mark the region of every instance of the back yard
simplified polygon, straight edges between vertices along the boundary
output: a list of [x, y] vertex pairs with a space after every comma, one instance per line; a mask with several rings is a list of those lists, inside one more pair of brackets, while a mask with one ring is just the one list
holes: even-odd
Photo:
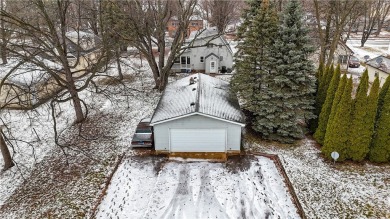
[[[264, 218], [268, 216], [272, 218], [298, 218], [296, 210], [273, 163], [263, 157], [244, 160], [233, 160], [226, 165], [218, 163], [180, 161], [168, 161], [159, 157], [136, 157], [130, 147], [131, 138], [137, 124], [144, 116], [150, 116], [159, 99], [160, 93], [152, 89], [153, 81], [149, 69], [145, 66], [141, 74], [137, 70], [137, 66], [124, 67], [125, 79], [121, 85], [102, 80], [96, 81], [104, 86], [104, 91], [97, 94], [93, 88], [83, 91], [81, 95], [90, 108], [89, 116], [82, 130], [83, 136], [79, 135], [78, 128], [72, 125], [72, 106], [68, 103], [64, 103], [55, 110], [62, 143], [69, 146], [62, 149], [54, 144], [52, 122], [48, 105], [43, 105], [32, 111], [2, 111], [1, 118], [9, 126], [12, 137], [14, 160], [18, 165], [0, 174], [0, 218], [89, 218], [98, 201], [108, 177], [112, 172], [117, 156], [125, 152], [126, 156], [110, 184], [107, 195], [98, 209], [96, 218], [155, 218], [159, 216], [167, 218], [183, 218], [184, 213], [189, 217], [194, 216], [198, 218], [243, 218]], [[248, 152], [265, 152], [279, 155], [302, 206], [308, 218], [390, 218], [390, 165], [382, 165], [346, 163], [341, 164], [324, 161], [314, 141], [308, 138], [298, 142], [294, 145], [284, 145], [261, 141], [247, 134], [245, 147]], [[222, 76], [224, 80], [229, 80], [230, 76]], [[112, 75], [117, 75], [114, 67]]]
[[130, 157], [125, 160], [116, 173], [105, 198], [101, 204], [96, 218], [217, 218], [299, 218], [285, 185], [274, 164], [269, 158], [245, 156], [241, 159], [232, 161], [225, 164], [221, 163], [176, 161], [169, 161], [160, 158], [156, 159], [152, 157]]

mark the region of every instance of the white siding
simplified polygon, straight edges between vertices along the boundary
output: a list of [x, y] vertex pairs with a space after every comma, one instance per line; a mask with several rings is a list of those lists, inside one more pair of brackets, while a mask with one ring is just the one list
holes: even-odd
[[169, 147], [170, 129], [225, 129], [227, 133], [227, 138], [226, 147], [227, 151], [240, 151], [241, 135], [241, 126], [234, 124], [214, 119], [199, 115], [191, 116], [175, 120], [159, 124], [154, 125], [154, 138], [155, 150], [160, 151], [168, 151]]
[[[219, 38], [214, 39], [209, 42], [210, 38], [200, 39], [195, 41], [193, 46], [206, 45], [206, 43], [212, 44], [216, 44], [212, 47], [208, 47], [204, 46], [200, 47], [192, 48], [184, 52], [181, 56], [189, 56], [191, 60], [191, 64], [190, 65], [192, 70], [206, 70], [206, 58], [209, 54], [213, 53], [219, 57], [223, 57], [221, 62], [218, 58], [218, 65], [221, 69], [223, 65], [231, 69], [233, 65], [233, 57], [228, 48], [225, 46], [223, 41]], [[180, 70], [180, 64], [174, 64], [173, 69]], [[201, 57], [203, 57], [204, 62], [200, 62]], [[213, 56], [215, 61], [217, 59]], [[221, 47], [218, 45], [222, 45]]]
[[375, 80], [375, 74], [377, 73], [378, 76], [380, 81], [380, 85], [382, 88], [382, 84], [383, 85], [385, 81], [388, 76], [388, 74], [378, 69], [372, 67], [368, 65], [367, 64], [367, 68], [369, 77], [369, 82], [373, 83], [372, 82]]

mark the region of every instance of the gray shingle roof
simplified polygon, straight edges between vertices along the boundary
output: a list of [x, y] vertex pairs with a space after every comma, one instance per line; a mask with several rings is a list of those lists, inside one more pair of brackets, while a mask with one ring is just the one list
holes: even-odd
[[[377, 57], [367, 61], [366, 64], [373, 67], [378, 69], [386, 73], [390, 74], [390, 59], [384, 56], [379, 56]], [[376, 61], [379, 59], [381, 59], [381, 62]]]
[[[241, 111], [236, 97], [229, 92], [229, 83], [213, 77], [201, 73], [197, 73], [168, 84], [153, 115], [151, 122], [153, 124], [162, 122], [162, 121], [174, 119], [179, 117], [196, 113], [221, 119], [232, 122], [244, 124], [244, 117]], [[190, 85], [190, 80], [191, 76], [195, 79], [195, 83]]]

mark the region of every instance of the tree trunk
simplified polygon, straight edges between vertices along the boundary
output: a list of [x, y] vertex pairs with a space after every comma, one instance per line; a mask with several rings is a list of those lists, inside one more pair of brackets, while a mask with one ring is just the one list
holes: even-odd
[[4, 161], [4, 166], [3, 170], [5, 171], [14, 166], [11, 155], [7, 146], [4, 139], [2, 131], [0, 129], [0, 148]]
[[76, 115], [76, 123], [80, 123], [84, 121], [85, 119], [84, 115], [82, 110], [81, 101], [78, 95], [74, 80], [70, 71], [69, 69], [66, 73], [66, 77], [68, 90], [71, 96], [74, 107], [73, 105]]
[[3, 42], [1, 45], [0, 51], [1, 49], [0, 53], [1, 53], [2, 64], [7, 64], [7, 53], [6, 46]]
[[117, 65], [118, 70], [119, 80], [122, 81], [124, 77], [123, 78], [122, 68], [121, 70], [120, 55], [120, 48], [117, 48], [117, 50], [115, 52], [116, 59]]

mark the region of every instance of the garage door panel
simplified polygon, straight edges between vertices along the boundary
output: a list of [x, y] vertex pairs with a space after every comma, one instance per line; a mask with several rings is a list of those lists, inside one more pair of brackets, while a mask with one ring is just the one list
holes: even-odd
[[226, 152], [226, 129], [170, 129], [170, 143], [171, 149], [170, 147], [171, 152]]

